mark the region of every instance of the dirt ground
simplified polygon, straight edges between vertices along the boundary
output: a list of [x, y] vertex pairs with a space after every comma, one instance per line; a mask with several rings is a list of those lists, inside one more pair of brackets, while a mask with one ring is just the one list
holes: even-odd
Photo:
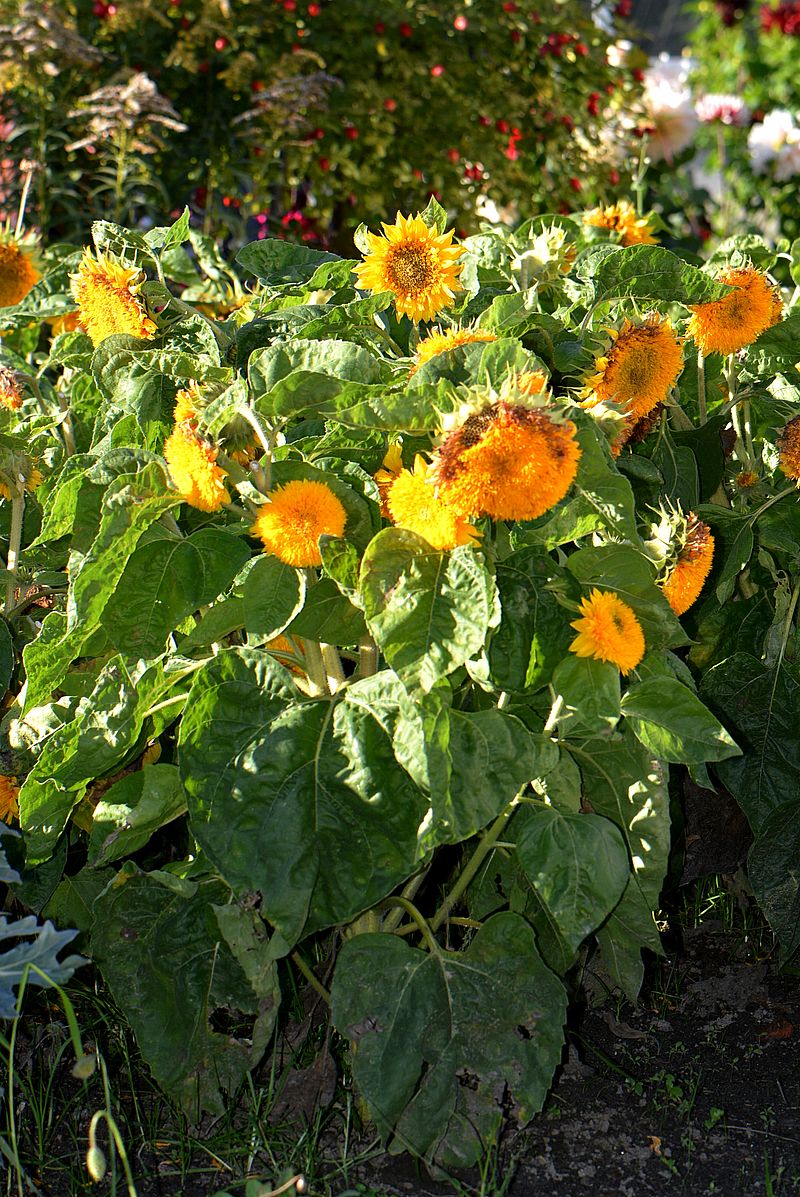
[[[800, 989], [797, 976], [778, 975], [767, 963], [754, 959], [746, 944], [736, 945], [711, 922], [684, 938], [683, 950], [659, 971], [660, 982], [637, 1010], [628, 1005], [587, 1011], [577, 1022], [566, 1062], [542, 1117], [505, 1142], [494, 1188], [513, 1197], [661, 1197], [680, 1193], [698, 1197], [784, 1197], [800, 1193]], [[422, 1180], [411, 1163], [383, 1158], [365, 1170], [372, 1190], [421, 1197], [454, 1191]], [[464, 1186], [475, 1185], [478, 1177], [463, 1177]]]

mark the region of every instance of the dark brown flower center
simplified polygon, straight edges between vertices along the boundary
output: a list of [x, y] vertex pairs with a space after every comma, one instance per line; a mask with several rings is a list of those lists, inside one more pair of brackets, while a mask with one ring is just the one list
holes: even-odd
[[430, 252], [427, 248], [412, 244], [401, 244], [394, 247], [386, 259], [386, 273], [392, 289], [400, 293], [415, 294], [428, 288], [434, 280], [434, 270]]

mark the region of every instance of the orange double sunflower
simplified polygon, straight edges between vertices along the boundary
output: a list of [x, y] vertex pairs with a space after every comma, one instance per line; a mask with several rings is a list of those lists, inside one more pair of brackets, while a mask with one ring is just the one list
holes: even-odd
[[692, 606], [699, 596], [712, 566], [715, 542], [709, 527], [690, 512], [687, 518], [686, 529], [677, 559], [661, 584], [665, 596], [676, 615], [681, 616]]
[[718, 280], [735, 289], [719, 300], [689, 307], [692, 313], [687, 325], [687, 333], [705, 356], [715, 353], [730, 355], [755, 341], [761, 333], [782, 319], [782, 302], [778, 288], [769, 282], [766, 274], [749, 265], [741, 268], [726, 267], [719, 273]]
[[683, 368], [682, 341], [676, 336], [668, 319], [652, 313], [643, 322], [635, 323], [626, 319], [620, 328], [610, 330], [611, 343], [608, 349], [594, 358], [594, 373], [587, 377], [583, 393], [583, 407], [592, 408], [601, 403], [614, 402], [635, 423], [665, 401]]
[[71, 276], [72, 295], [79, 307], [79, 320], [95, 346], [113, 334], [126, 334], [140, 338], [149, 338], [156, 332], [156, 325], [146, 312], [138, 290], [144, 280], [142, 272], [136, 267], [128, 267], [99, 251], [96, 256], [87, 248], [76, 273]]
[[570, 651], [578, 656], [612, 663], [624, 674], [630, 673], [641, 661], [645, 652], [645, 640], [643, 630], [633, 610], [614, 593], [595, 588], [580, 604], [580, 617], [570, 624], [579, 633], [570, 645]]

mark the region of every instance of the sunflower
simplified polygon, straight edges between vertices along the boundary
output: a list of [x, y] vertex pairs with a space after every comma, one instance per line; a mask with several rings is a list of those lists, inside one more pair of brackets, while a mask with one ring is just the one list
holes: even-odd
[[[11, 453], [7, 458], [2, 471], [8, 477], [14, 479], [23, 491], [33, 493], [43, 481], [43, 475], [26, 453]], [[0, 480], [0, 497], [7, 500], [12, 498], [11, 490], [6, 480]]]
[[10, 227], [0, 228], [0, 307], [16, 305], [25, 297], [39, 279], [38, 258], [36, 251], [36, 239], [31, 235], [20, 236], [11, 232]]
[[726, 267], [719, 273], [719, 281], [736, 289], [719, 300], [689, 307], [692, 312], [686, 330], [704, 355], [715, 353], [729, 355], [752, 343], [761, 333], [782, 319], [782, 304], [778, 289], [770, 283], [766, 274], [750, 266], [740, 268]]
[[141, 338], [149, 338], [156, 332], [156, 325], [147, 315], [137, 292], [145, 278], [138, 268], [125, 266], [99, 251], [96, 257], [86, 248], [77, 272], [71, 276], [71, 292], [79, 308], [79, 320], [96, 346], [113, 334], [126, 334]]
[[389, 516], [395, 525], [416, 533], [424, 538], [436, 550], [445, 551], [460, 545], [476, 543], [478, 536], [476, 529], [444, 503], [437, 493], [431, 469], [421, 455], [417, 455], [413, 471], [401, 470], [389, 489], [387, 503]]
[[261, 539], [267, 552], [272, 553], [285, 563], [297, 567], [320, 566], [321, 558], [318, 542], [321, 535], [342, 536], [347, 519], [345, 507], [326, 483], [296, 479], [270, 493], [268, 500], [260, 509], [252, 530], [254, 535]]
[[712, 565], [714, 550], [714, 539], [709, 527], [690, 512], [687, 518], [685, 535], [675, 563], [661, 584], [665, 596], [676, 615], [680, 616], [691, 607], [699, 596]]
[[402, 442], [395, 442], [390, 444], [383, 459], [381, 467], [373, 476], [379, 490], [381, 515], [385, 518], [390, 518], [387, 503], [389, 490], [399, 474], [403, 470], [402, 453]]
[[544, 395], [547, 393], [549, 385], [549, 379], [545, 372], [540, 370], [521, 372], [516, 378], [516, 382], [518, 389], [521, 393], [529, 396]]
[[163, 451], [171, 480], [185, 502], [202, 511], [210, 513], [220, 510], [231, 499], [224, 482], [226, 474], [216, 465], [217, 450], [200, 437], [188, 421], [177, 425], [165, 443]]
[[175, 396], [175, 406], [173, 416], [175, 425], [188, 422], [193, 426], [197, 425], [198, 407], [200, 403], [200, 394], [196, 383], [192, 382], [184, 388], [178, 390]]
[[367, 232], [366, 236], [370, 249], [363, 262], [354, 267], [360, 288], [379, 293], [388, 291], [394, 293], [397, 312], [415, 321], [432, 319], [441, 311], [452, 304], [455, 292], [462, 289], [457, 279], [463, 265], [457, 261], [464, 252], [462, 247], [452, 245], [453, 231], [441, 234], [427, 226], [420, 215], [405, 217], [398, 212], [395, 225], [383, 223], [384, 237]]
[[652, 216], [639, 217], [634, 206], [628, 200], [621, 200], [615, 204], [607, 207], [597, 207], [583, 214], [583, 223], [588, 226], [607, 229], [617, 235], [620, 244], [625, 247], [642, 244], [649, 245], [659, 244], [651, 228]]
[[501, 400], [468, 417], [463, 425], [448, 435], [440, 447], [435, 475], [441, 499], [464, 519], [487, 514], [493, 519], [532, 520], [546, 512], [564, 497], [576, 476], [581, 451], [575, 437], [575, 425], [567, 420], [559, 421], [550, 410]]
[[669, 321], [654, 313], [637, 325], [626, 319], [619, 330], [610, 329], [611, 345], [594, 359], [594, 374], [587, 378], [582, 394], [584, 407], [592, 408], [601, 403], [613, 402], [636, 422], [665, 400], [683, 367], [682, 343], [675, 334]]
[[746, 491], [751, 489], [759, 482], [759, 477], [756, 472], [749, 470], [743, 470], [735, 477], [735, 483], [740, 490]]
[[11, 410], [17, 411], [21, 406], [23, 401], [22, 382], [20, 374], [9, 367], [0, 364], [0, 404]]
[[800, 488], [800, 416], [796, 416], [785, 425], [778, 440], [779, 456], [779, 465], [784, 474], [789, 478], [795, 480]]
[[641, 626], [633, 610], [613, 592], [605, 592], [595, 588], [588, 598], [582, 599], [579, 610], [581, 617], [570, 624], [579, 634], [568, 648], [579, 657], [589, 657], [614, 664], [623, 674], [627, 674], [639, 664], [645, 653], [645, 640]]
[[0, 822], [8, 824], [19, 819], [19, 786], [16, 777], [0, 775]]
[[436, 356], [462, 345], [481, 342], [488, 343], [498, 340], [497, 334], [474, 327], [454, 328], [444, 333], [439, 329], [434, 329], [418, 344], [414, 362], [409, 373], [413, 375], [422, 365]]

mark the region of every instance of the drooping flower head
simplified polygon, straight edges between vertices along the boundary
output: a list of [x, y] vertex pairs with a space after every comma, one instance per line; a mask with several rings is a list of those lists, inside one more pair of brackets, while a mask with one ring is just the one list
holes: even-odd
[[496, 520], [533, 520], [549, 510], [565, 496], [575, 478], [581, 453], [576, 437], [576, 426], [538, 396], [525, 395], [513, 378], [501, 391], [500, 396], [474, 410], [440, 445], [435, 471], [439, 494], [445, 503], [465, 519], [485, 515]]
[[95, 255], [87, 248], [76, 273], [71, 276], [72, 295], [79, 306], [79, 320], [96, 346], [113, 334], [126, 334], [141, 338], [149, 338], [156, 332], [156, 325], [146, 313], [137, 291], [145, 277], [138, 268], [126, 266], [100, 251]]
[[10, 225], [0, 229], [0, 307], [16, 305], [25, 297], [40, 277], [36, 238], [31, 234], [17, 235], [11, 231]]
[[639, 218], [634, 206], [627, 200], [623, 199], [612, 205], [605, 207], [600, 206], [584, 213], [583, 223], [589, 226], [607, 229], [615, 235], [622, 246], [626, 247], [640, 244], [651, 245], [658, 244], [658, 239], [654, 234], [652, 228], [652, 213]]
[[195, 382], [189, 382], [186, 386], [178, 390], [175, 396], [175, 405], [173, 417], [175, 424], [189, 423], [196, 428], [198, 417], [198, 409], [204, 406], [201, 399], [199, 388]]
[[521, 372], [517, 377], [516, 381], [519, 391], [523, 394], [529, 396], [544, 396], [548, 394], [549, 384], [549, 379], [545, 372], [540, 370]]
[[661, 583], [665, 596], [676, 615], [681, 616], [692, 606], [699, 596], [712, 565], [714, 552], [714, 538], [708, 525], [698, 519], [690, 512], [687, 518], [684, 535], [678, 549], [677, 559]]
[[492, 332], [474, 327], [454, 328], [444, 332], [439, 329], [434, 329], [418, 344], [414, 362], [409, 373], [411, 376], [426, 362], [439, 355], [462, 345], [483, 342], [487, 343], [496, 341], [498, 337]]
[[387, 499], [387, 506], [390, 518], [396, 526], [415, 532], [429, 542], [435, 550], [445, 551], [460, 545], [476, 543], [478, 538], [477, 530], [463, 518], [455, 513], [437, 494], [433, 471], [420, 454], [416, 456], [414, 470], [402, 470], [391, 485]]
[[800, 488], [800, 416], [796, 416], [785, 425], [778, 440], [779, 456], [779, 464], [782, 471], [788, 478], [793, 479]]
[[23, 401], [23, 388], [22, 377], [19, 372], [7, 366], [0, 364], [0, 404], [11, 410], [17, 411], [21, 406]]
[[34, 492], [43, 481], [43, 475], [29, 454], [12, 451], [5, 451], [0, 462], [0, 497], [9, 501], [13, 497], [10, 482], [14, 483], [18, 491]]
[[8, 824], [19, 819], [19, 785], [16, 777], [4, 775], [0, 775], [0, 822]]
[[189, 420], [177, 425], [165, 443], [163, 451], [171, 480], [185, 502], [202, 511], [210, 513], [220, 510], [231, 499], [225, 484], [226, 475], [216, 463], [218, 451], [200, 436]]
[[253, 534], [262, 540], [266, 551], [276, 556], [285, 563], [297, 567], [319, 566], [322, 562], [318, 542], [321, 535], [343, 536], [347, 518], [345, 508], [339, 499], [325, 483], [306, 480], [291, 481], [271, 492], [266, 503], [260, 508], [253, 527]]
[[635, 421], [640, 419], [665, 400], [683, 367], [682, 344], [668, 320], [654, 313], [637, 325], [626, 319], [619, 330], [610, 330], [611, 343], [607, 350], [595, 357], [594, 374], [587, 378], [583, 393], [583, 406], [591, 408], [601, 403], [613, 402]]
[[534, 236], [530, 236], [526, 245], [511, 262], [511, 269], [522, 290], [534, 284], [545, 285], [553, 283], [570, 270], [575, 260], [577, 251], [575, 244], [569, 241], [567, 230], [554, 224], [543, 228]]
[[582, 599], [579, 610], [581, 617], [570, 624], [579, 633], [568, 648], [578, 656], [612, 663], [626, 675], [641, 662], [645, 651], [645, 640], [642, 628], [633, 610], [614, 593], [595, 588], [588, 597]]
[[408, 316], [413, 321], [430, 320], [452, 303], [456, 292], [462, 288], [457, 279], [463, 266], [458, 260], [464, 252], [463, 247], [452, 245], [453, 231], [441, 234], [427, 226], [420, 215], [406, 217], [398, 212], [395, 224], [383, 224], [384, 236], [366, 233], [370, 249], [363, 262], [354, 267], [358, 287], [378, 293], [393, 292], [397, 314]]
[[751, 266], [729, 267], [722, 268], [718, 280], [736, 289], [718, 300], [691, 306], [692, 315], [687, 326], [687, 331], [703, 354], [707, 356], [713, 353], [729, 355], [752, 343], [766, 329], [779, 322], [782, 316], [782, 303], [777, 288], [770, 283], [765, 274]]

